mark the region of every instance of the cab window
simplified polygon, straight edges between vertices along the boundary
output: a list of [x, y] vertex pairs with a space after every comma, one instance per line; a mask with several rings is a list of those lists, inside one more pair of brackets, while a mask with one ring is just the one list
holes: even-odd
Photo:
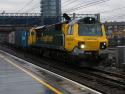
[[71, 35], [73, 35], [73, 25], [70, 25], [68, 30], [68, 34]]

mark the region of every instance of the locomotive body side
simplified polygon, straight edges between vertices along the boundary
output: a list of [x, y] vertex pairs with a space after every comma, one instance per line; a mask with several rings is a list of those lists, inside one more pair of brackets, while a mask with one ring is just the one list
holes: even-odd
[[[64, 50], [64, 34], [61, 29], [62, 28], [62, 24], [55, 24], [57, 25], [52, 25], [40, 28], [38, 29], [37, 27], [34, 31], [34, 38], [32, 38], [30, 35], [30, 40], [34, 39], [33, 40], [35, 41], [31, 43], [30, 41], [31, 45], [34, 46], [44, 48], [52, 49], [56, 49], [57, 51], [57, 49]], [[29, 32], [33, 32], [32, 30]]]

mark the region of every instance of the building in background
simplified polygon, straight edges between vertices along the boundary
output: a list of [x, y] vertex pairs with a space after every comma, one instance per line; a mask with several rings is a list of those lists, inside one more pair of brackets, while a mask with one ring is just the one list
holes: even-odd
[[112, 47], [121, 46], [125, 45], [125, 22], [105, 22], [105, 26], [107, 34], [107, 38], [109, 39], [109, 47]]
[[61, 0], [41, 0], [41, 12], [42, 20], [43, 24], [50, 24], [58, 22], [61, 20]]
[[61, 0], [41, 0], [41, 13], [43, 17], [51, 17], [60, 16], [61, 14]]
[[121, 37], [125, 36], [125, 22], [105, 22], [105, 27], [108, 35], [111, 35], [111, 37], [117, 36], [115, 37]]

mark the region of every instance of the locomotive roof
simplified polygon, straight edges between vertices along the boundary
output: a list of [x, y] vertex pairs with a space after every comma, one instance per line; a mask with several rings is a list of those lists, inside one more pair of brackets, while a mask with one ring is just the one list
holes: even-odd
[[99, 21], [92, 17], [86, 17], [84, 18], [77, 18], [73, 20], [70, 22], [69, 21], [69, 25], [73, 25], [75, 23], [82, 23], [86, 24], [99, 23]]
[[40, 29], [45, 27], [45, 25], [41, 26], [39, 26], [34, 29]]
[[72, 25], [76, 23], [80, 23], [87, 24], [99, 23], [99, 21], [92, 17], [87, 17], [83, 18], [77, 18], [70, 21], [66, 21], [53, 24], [49, 25], [45, 25], [36, 27], [35, 29], [40, 29], [53, 26], [58, 25], [65, 24], [66, 23], [70, 25]]

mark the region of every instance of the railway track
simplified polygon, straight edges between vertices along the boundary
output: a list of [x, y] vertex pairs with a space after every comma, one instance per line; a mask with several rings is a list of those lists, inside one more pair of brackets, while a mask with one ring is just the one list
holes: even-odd
[[[95, 78], [99, 80], [97, 81], [99, 81], [106, 84], [112, 86], [110, 85], [115, 86], [119, 88], [120, 87], [124, 89], [125, 89], [125, 75], [118, 74], [114, 73], [101, 70], [97, 69], [84, 69], [83, 71], [82, 69], [82, 73], [84, 73], [90, 76], [92, 77], [90, 78], [94, 78], [95, 80]], [[81, 72], [81, 70], [79, 71]]]
[[48, 58], [46, 58], [42, 57], [42, 59], [38, 56], [27, 54], [20, 51], [16, 51], [15, 49], [15, 52], [12, 48], [11, 50], [7, 48], [4, 48], [3, 50], [15, 55], [18, 57], [20, 57], [35, 64], [39, 66], [47, 69], [59, 74], [75, 81], [80, 83], [97, 90], [103, 93], [108, 94], [114, 94], [114, 90], [115, 92], [115, 94], [124, 94], [125, 90], [125, 75], [123, 75], [119, 73], [114, 73], [107, 71], [106, 71], [99, 69], [95, 68], [97, 69], [87, 68], [80, 68], [73, 65], [67, 64], [69, 65], [62, 63], [64, 62], [61, 62], [53, 60], [48, 60]]

